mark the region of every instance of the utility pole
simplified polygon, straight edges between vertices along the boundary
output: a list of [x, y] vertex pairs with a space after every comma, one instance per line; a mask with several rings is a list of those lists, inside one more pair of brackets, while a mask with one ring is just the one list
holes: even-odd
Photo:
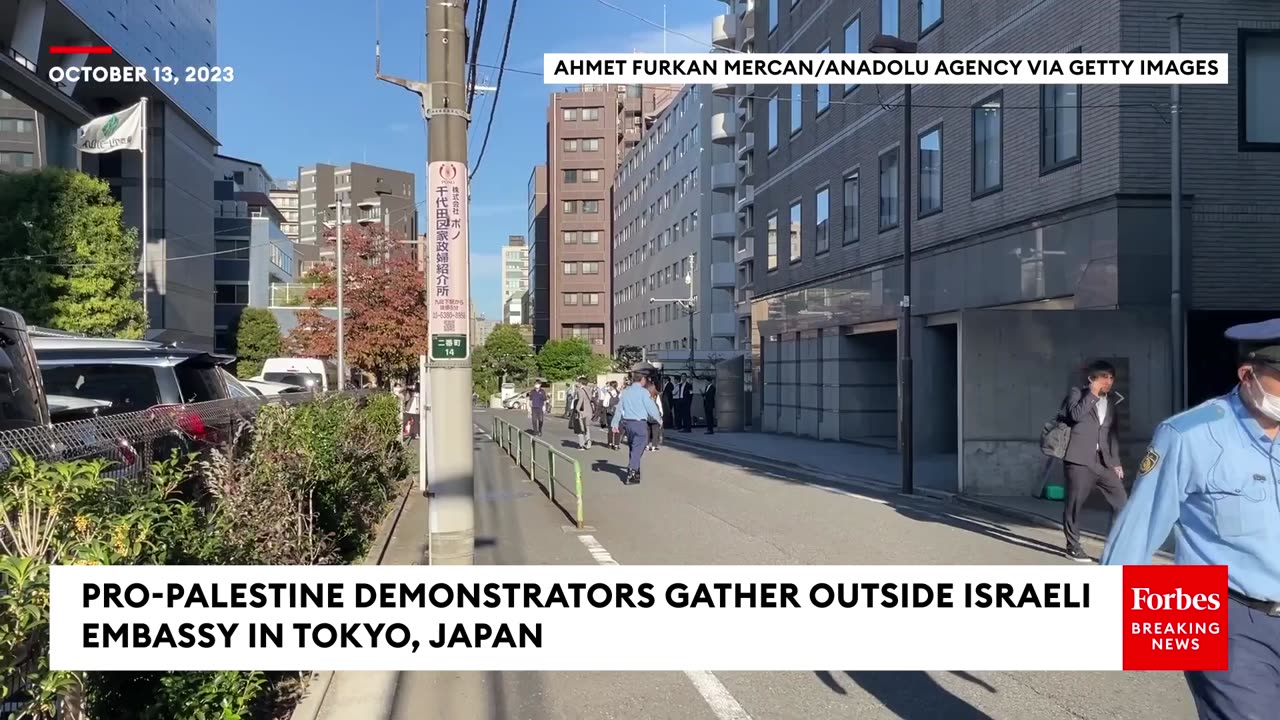
[[379, 45], [376, 49], [376, 78], [407, 88], [420, 97], [422, 115], [428, 126], [428, 153], [426, 171], [427, 267], [430, 349], [422, 368], [422, 441], [426, 459], [421, 489], [429, 496], [429, 555], [431, 564], [469, 565], [474, 563], [474, 512], [472, 372], [469, 337], [469, 288], [467, 128], [466, 35], [464, 4], [458, 0], [427, 0], [427, 79], [425, 83], [381, 74]]
[[338, 392], [346, 390], [345, 335], [344, 274], [344, 254], [342, 230], [343, 222], [343, 212], [342, 193], [335, 194], [336, 210], [335, 224], [336, 232], [337, 317], [337, 350]]
[[[1172, 400], [1171, 411], [1178, 414], [1186, 405], [1185, 382], [1186, 350], [1185, 346], [1182, 289], [1182, 209], [1183, 187], [1182, 164], [1182, 119], [1181, 86], [1174, 83], [1171, 87], [1171, 232], [1171, 274], [1170, 321]], [[1180, 53], [1182, 14], [1170, 16], [1170, 53]]]

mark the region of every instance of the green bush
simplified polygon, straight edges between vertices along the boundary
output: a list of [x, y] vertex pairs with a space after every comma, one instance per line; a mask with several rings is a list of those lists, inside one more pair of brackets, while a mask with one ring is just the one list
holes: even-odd
[[[0, 681], [36, 691], [18, 716], [39, 720], [53, 718], [63, 700], [81, 701], [89, 718], [128, 720], [245, 720], [274, 717], [295, 698], [298, 673], [223, 672], [213, 673], [53, 673], [47, 667], [48, 617], [48, 566], [52, 564], [323, 564], [356, 560], [367, 548], [397, 486], [408, 474], [407, 454], [400, 439], [398, 400], [382, 393], [359, 400], [334, 395], [295, 407], [263, 406], [256, 422], [201, 462], [177, 456], [153, 466], [147, 482], [114, 480], [105, 474], [106, 462], [41, 463], [18, 455], [0, 482]], [[8, 696], [14, 687], [0, 687], [0, 696]]]

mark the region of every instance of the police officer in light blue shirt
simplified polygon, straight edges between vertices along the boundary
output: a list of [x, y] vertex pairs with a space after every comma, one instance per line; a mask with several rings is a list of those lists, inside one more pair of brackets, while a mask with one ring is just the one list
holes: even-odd
[[1230, 328], [1225, 336], [1239, 344], [1238, 385], [1230, 394], [1211, 400], [1166, 420], [1158, 427], [1140, 468], [1131, 497], [1110, 535], [1101, 562], [1106, 565], [1147, 565], [1173, 529], [1176, 535], [1176, 563], [1183, 565], [1226, 565], [1229, 569], [1229, 671], [1186, 673], [1201, 720], [1256, 720], [1280, 718], [1280, 446], [1280, 319]]
[[639, 370], [633, 370], [631, 384], [621, 393], [611, 427], [615, 432], [620, 430], [627, 435], [629, 446], [629, 465], [624, 484], [638, 484], [640, 480], [640, 462], [650, 439], [648, 421], [662, 422], [662, 415], [649, 390], [653, 381], [649, 373]]

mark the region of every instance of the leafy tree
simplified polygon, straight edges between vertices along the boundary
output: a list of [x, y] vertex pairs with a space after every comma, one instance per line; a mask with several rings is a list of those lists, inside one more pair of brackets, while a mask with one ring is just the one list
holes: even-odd
[[[348, 225], [343, 228], [344, 262], [345, 348], [348, 365], [373, 373], [378, 383], [392, 377], [406, 377], [416, 372], [419, 356], [428, 352], [426, 284], [410, 246], [385, 233], [381, 225], [360, 226]], [[305, 276], [303, 282], [316, 284], [306, 295], [311, 308], [298, 312], [298, 324], [284, 342], [290, 351], [301, 356], [331, 359], [336, 357], [336, 319], [321, 308], [336, 308], [336, 273], [333, 268], [322, 267]], [[326, 234], [327, 243], [334, 243], [333, 232]]]
[[644, 352], [641, 347], [632, 345], [625, 345], [618, 348], [615, 354], [613, 365], [614, 372], [628, 372], [630, 368], [644, 360]]
[[484, 355], [487, 365], [499, 382], [505, 381], [519, 384], [528, 380], [536, 365], [534, 353], [517, 327], [507, 324], [499, 324], [491, 331], [484, 345]]
[[264, 308], [249, 307], [243, 310], [237, 322], [235, 333], [235, 346], [234, 351], [237, 357], [236, 369], [238, 377], [247, 378], [255, 376], [260, 372], [266, 359], [281, 356], [282, 340], [279, 326], [272, 312]]
[[121, 204], [112, 197], [107, 183], [79, 172], [52, 167], [38, 172], [0, 174], [0, 305], [22, 312], [28, 323], [95, 336], [142, 338], [145, 324], [137, 277], [139, 243], [136, 231], [123, 225]]
[[549, 381], [556, 382], [569, 380], [582, 376], [591, 378], [607, 370], [611, 363], [610, 358], [597, 354], [587, 342], [581, 338], [550, 339], [537, 355], [537, 364], [540, 374]]
[[499, 382], [498, 377], [494, 371], [487, 351], [484, 345], [473, 347], [472, 363], [473, 367], [473, 392], [479, 395], [481, 399], [486, 400], [499, 391]]

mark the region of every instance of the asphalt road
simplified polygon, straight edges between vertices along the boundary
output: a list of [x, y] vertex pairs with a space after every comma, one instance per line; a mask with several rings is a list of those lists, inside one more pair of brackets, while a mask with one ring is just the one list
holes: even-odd
[[[549, 419], [544, 438], [579, 458], [583, 466], [587, 523], [595, 528], [586, 536], [565, 531], [569, 520], [482, 434], [476, 440], [477, 563], [490, 564], [1040, 564], [1063, 563], [1060, 531], [1028, 526], [975, 509], [848, 488], [815, 486], [752, 467], [747, 460], [732, 464], [674, 446], [646, 455], [643, 484], [629, 487], [621, 484], [625, 455], [599, 447], [577, 451], [562, 419]], [[1180, 674], [1157, 673], [992, 673], [858, 672], [832, 668], [803, 673], [402, 673], [393, 718], [469, 720], [670, 719], [706, 720], [880, 718], [983, 720], [1193, 719], [1196, 715]], [[476, 423], [488, 429], [493, 410], [476, 413]], [[500, 415], [523, 427], [522, 414], [498, 411]]]

